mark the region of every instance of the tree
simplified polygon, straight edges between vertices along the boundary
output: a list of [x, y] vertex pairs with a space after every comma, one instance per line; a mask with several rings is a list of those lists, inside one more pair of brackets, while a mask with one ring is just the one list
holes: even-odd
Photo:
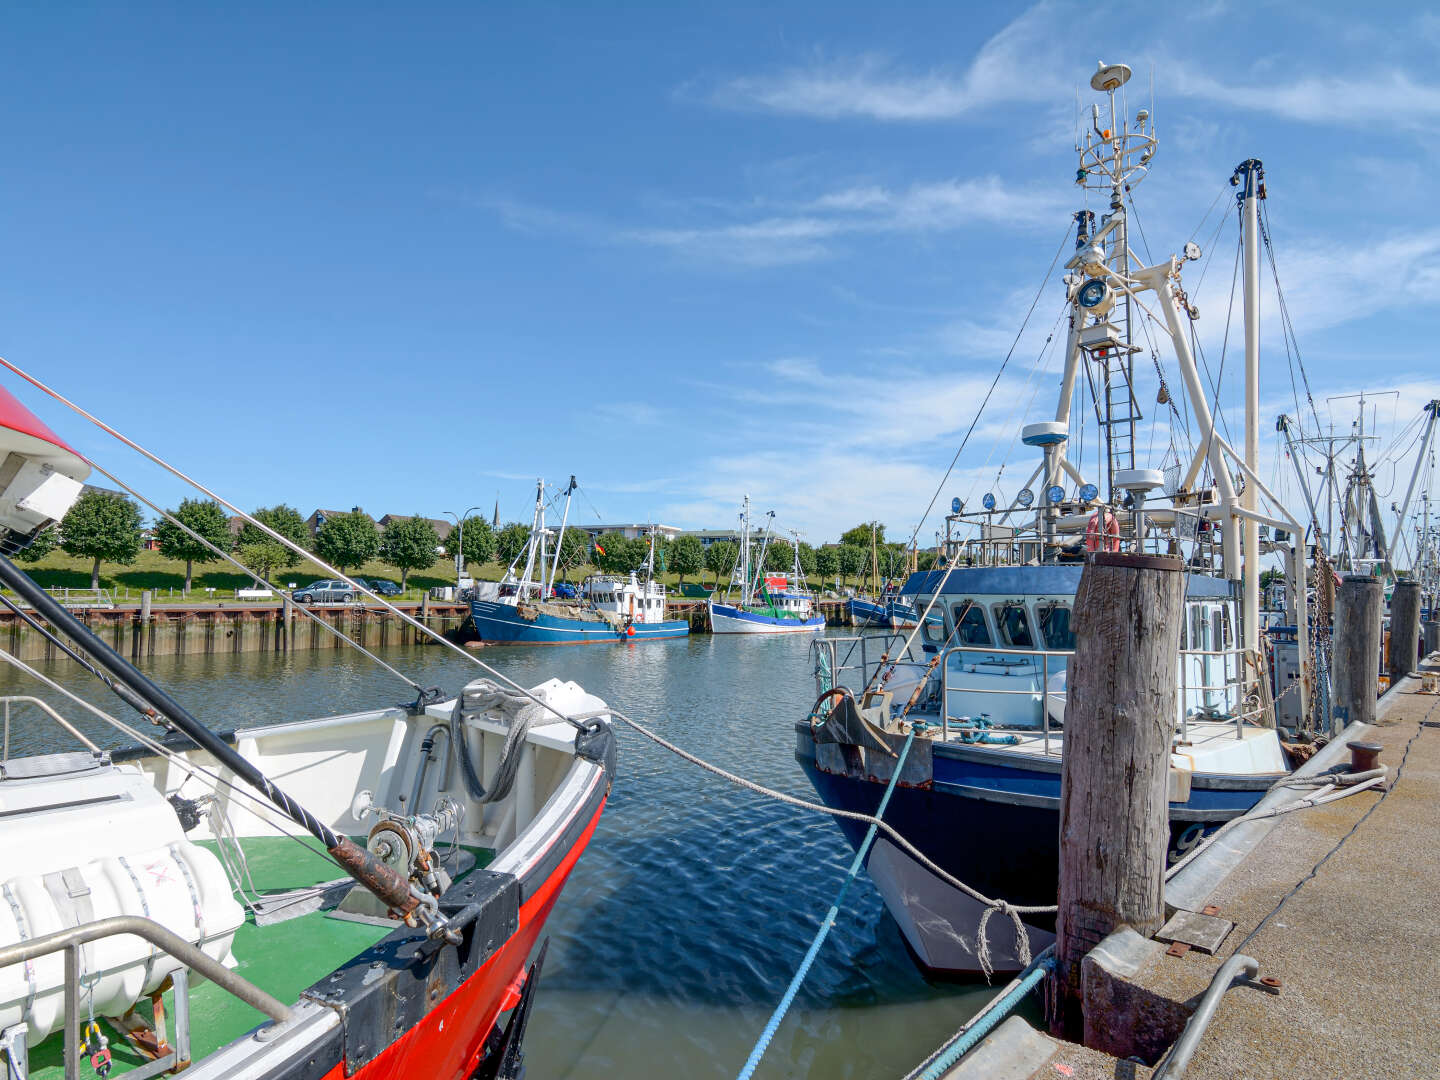
[[1266, 588], [1275, 583], [1282, 583], [1286, 580], [1284, 572], [1278, 569], [1272, 568], [1262, 572], [1259, 579], [1259, 584], [1261, 588]]
[[869, 563], [869, 552], [868, 547], [861, 547], [854, 544], [843, 543], [837, 548], [838, 560], [838, 569], [844, 579], [858, 576]]
[[798, 544], [800, 569], [808, 577], [817, 576], [818, 568], [816, 557], [816, 550], [806, 542], [802, 541]]
[[843, 545], [850, 544], [858, 546], [868, 551], [872, 542], [872, 527], [875, 544], [883, 544], [885, 540], [885, 526], [878, 522], [864, 522], [846, 531], [841, 535], [839, 543]]
[[683, 535], [676, 538], [671, 545], [669, 565], [670, 569], [678, 575], [680, 584], [683, 585], [687, 576], [700, 573], [704, 565], [705, 551], [698, 537], [690, 535]]
[[934, 569], [938, 566], [939, 558], [938, 553], [933, 551], [920, 551], [917, 556], [917, 569], [920, 571], [929, 571]]
[[588, 564], [591, 557], [592, 542], [588, 533], [578, 529], [567, 529], [562, 538], [558, 568], [563, 575], [578, 570]]
[[904, 573], [907, 561], [907, 555], [905, 546], [899, 543], [885, 544], [878, 552], [878, 558], [879, 570], [883, 578], [890, 580], [898, 579]]
[[472, 564], [483, 566], [495, 559], [497, 535], [487, 518], [480, 516], [472, 516], [463, 520], [463, 533], [453, 529], [446, 539], [446, 548], [460, 558], [460, 548], [463, 542], [463, 556], [466, 566]]
[[31, 541], [28, 546], [20, 550], [15, 556], [16, 561], [28, 563], [38, 562], [53, 551], [59, 544], [58, 530], [54, 524], [41, 530]]
[[595, 540], [595, 565], [605, 573], [622, 574], [637, 568], [646, 558], [648, 551], [648, 541], [627, 538], [621, 534], [611, 532], [602, 535]]
[[775, 538], [770, 541], [766, 549], [765, 563], [764, 570], [772, 572], [787, 572], [792, 569], [794, 558], [794, 551], [790, 543], [782, 539]]
[[400, 570], [402, 574], [401, 590], [408, 588], [408, 573], [412, 570], [429, 569], [436, 561], [440, 540], [434, 525], [427, 519], [417, 514], [408, 518], [391, 520], [380, 539], [378, 552], [381, 560]]
[[[273, 507], [256, 509], [251, 516], [279, 534], [302, 548], [308, 548], [311, 540], [305, 519], [297, 509], [286, 504], [279, 504]], [[242, 527], [236, 545], [238, 550], [264, 543], [274, 546], [271, 556], [278, 550], [284, 554], [269, 563], [271, 569], [280, 568], [294, 568], [302, 563], [302, 557], [290, 549], [280, 544], [256, 526], [246, 522]], [[258, 568], [247, 561], [246, 565], [254, 569]]]
[[718, 588], [721, 576], [730, 574], [736, 563], [738, 552], [737, 545], [730, 541], [718, 541], [713, 543], [705, 550], [704, 561], [705, 568], [715, 575], [715, 581]]
[[338, 514], [327, 518], [316, 534], [315, 543], [316, 554], [342, 571], [358, 568], [378, 555], [380, 547], [380, 534], [373, 519], [363, 511]]
[[91, 588], [99, 590], [99, 569], [102, 561], [128, 565], [133, 563], [140, 549], [142, 520], [138, 506], [123, 495], [111, 492], [92, 491], [82, 494], [65, 516], [60, 525], [62, 549], [70, 554], [93, 559]]
[[163, 517], [156, 522], [154, 533], [160, 553], [167, 558], [185, 561], [186, 567], [183, 591], [188, 594], [192, 585], [194, 564], [198, 562], [204, 564], [215, 562], [220, 556], [202, 541], [193, 537], [169, 518], [173, 517], [204, 540], [226, 552], [230, 551], [233, 541], [228, 516], [219, 503], [212, 500], [184, 499], [178, 508], [167, 512], [171, 517]]
[[528, 542], [530, 535], [530, 527], [516, 521], [505, 525], [495, 536], [495, 558], [501, 564], [507, 566], [513, 563]]
[[839, 548], [827, 545], [815, 550], [814, 554], [816, 575], [827, 582], [833, 580], [839, 572]]
[[240, 541], [237, 548], [237, 554], [242, 563], [262, 578], [268, 580], [276, 568], [293, 566], [292, 559], [298, 562], [298, 557], [282, 544], [254, 530], [255, 534], [260, 538], [248, 542]]

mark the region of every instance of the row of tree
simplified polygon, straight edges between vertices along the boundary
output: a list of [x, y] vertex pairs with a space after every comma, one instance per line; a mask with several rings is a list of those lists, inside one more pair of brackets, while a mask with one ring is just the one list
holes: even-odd
[[[408, 585], [409, 571], [431, 569], [442, 546], [434, 524], [419, 515], [393, 521], [383, 530], [363, 511], [331, 515], [321, 523], [312, 541], [304, 518], [295, 508], [283, 504], [256, 510], [252, 516], [280, 535], [346, 572], [376, 559], [400, 571], [402, 587]], [[211, 500], [186, 500], [154, 524], [154, 535], [160, 554], [186, 563], [184, 590], [191, 590], [194, 565], [218, 562], [221, 552], [231, 553], [258, 575], [268, 579], [276, 570], [296, 568], [304, 557], [249, 522], [235, 535], [224, 507]], [[21, 557], [34, 562], [56, 548], [92, 560], [92, 588], [98, 588], [101, 562], [132, 565], [142, 547], [143, 522], [138, 505], [122, 495], [91, 490], [80, 497], [57, 528], [42, 533]], [[839, 544], [816, 547], [799, 542], [799, 567], [808, 576], [822, 580], [859, 579], [875, 569], [883, 580], [901, 577], [905, 566], [905, 546], [884, 541], [884, 526], [867, 522], [843, 533]], [[571, 528], [562, 539], [558, 562], [551, 550], [546, 557], [562, 577], [593, 565], [602, 572], [622, 574], [640, 568], [648, 558], [650, 541], [609, 532], [592, 541], [586, 532]], [[506, 567], [520, 558], [530, 535], [528, 526], [514, 521], [497, 530], [482, 517], [470, 517], [446, 539], [468, 567], [497, 562]], [[671, 540], [656, 539], [656, 572], [673, 572], [681, 581], [708, 571], [716, 583], [730, 574], [738, 558], [737, 544], [725, 540], [704, 547], [696, 536], [683, 535]], [[795, 562], [795, 550], [787, 540], [772, 538], [765, 551], [764, 571], [788, 572]]]

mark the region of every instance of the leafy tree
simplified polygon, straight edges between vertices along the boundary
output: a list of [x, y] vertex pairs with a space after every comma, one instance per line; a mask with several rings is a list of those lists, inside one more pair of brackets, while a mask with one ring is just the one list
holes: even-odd
[[52, 525], [41, 530], [31, 541], [29, 545], [18, 552], [14, 558], [18, 561], [28, 563], [38, 562], [53, 551], [60, 544], [56, 526]]
[[770, 572], [787, 572], [792, 569], [794, 558], [794, 551], [790, 542], [774, 537], [766, 548], [765, 564], [764, 569]]
[[[184, 499], [178, 509], [167, 512], [189, 529], [222, 550], [228, 552], [233, 542], [228, 516], [219, 503], [212, 500]], [[196, 539], [167, 517], [157, 520], [154, 531], [160, 553], [167, 558], [186, 561], [184, 591], [187, 595], [191, 588], [193, 577], [193, 565], [197, 562], [204, 564], [215, 562], [220, 557], [201, 541]]]
[[799, 550], [799, 561], [802, 572], [808, 577], [817, 576], [818, 568], [816, 557], [816, 550], [808, 543], [801, 541], [798, 546]]
[[140, 549], [142, 520], [138, 506], [121, 494], [97, 491], [83, 493], [65, 516], [60, 525], [62, 549], [72, 555], [93, 559], [91, 588], [99, 589], [99, 569], [102, 561], [128, 565], [134, 562]]
[[567, 529], [561, 541], [561, 548], [558, 567], [564, 576], [585, 566], [590, 562], [592, 543], [588, 533], [578, 529]]
[[379, 556], [381, 560], [400, 570], [402, 574], [401, 589], [408, 588], [408, 573], [412, 570], [428, 569], [435, 564], [440, 540], [434, 525], [427, 519], [417, 514], [411, 517], [391, 521], [380, 538], [379, 547]]
[[1285, 573], [1278, 569], [1272, 568], [1262, 572], [1259, 579], [1259, 584], [1263, 589], [1275, 583], [1284, 583], [1285, 579]]
[[899, 543], [885, 544], [878, 552], [879, 571], [884, 579], [894, 580], [900, 577], [904, 573], [907, 561], [906, 547]]
[[269, 580], [276, 569], [293, 565], [292, 560], [298, 561], [293, 552], [280, 543], [261, 534], [256, 530], [252, 530], [259, 538], [246, 543], [242, 537], [237, 548], [237, 554], [242, 563], [264, 579]]
[[[463, 556], [466, 566], [472, 565], [482, 566], [495, 559], [497, 536], [488, 519], [482, 516], [471, 516], [463, 520], [463, 535], [457, 530], [452, 530], [446, 541], [447, 550], [451, 551], [459, 558], [460, 548], [463, 541]], [[528, 538], [528, 529], [525, 534]]]
[[648, 551], [648, 541], [626, 538], [621, 533], [605, 533], [595, 541], [595, 565], [604, 572], [614, 574], [623, 574], [637, 568], [644, 560]]
[[514, 562], [529, 540], [530, 534], [530, 526], [517, 522], [512, 522], [505, 525], [495, 536], [495, 558], [501, 564], [507, 566]]
[[829, 581], [833, 580], [839, 572], [839, 549], [833, 546], [826, 545], [814, 550], [815, 572], [817, 576], [824, 580]]
[[683, 535], [676, 538], [670, 546], [669, 568], [678, 575], [680, 584], [683, 585], [687, 576], [700, 573], [705, 564], [705, 551], [698, 537], [690, 535]]
[[843, 543], [836, 549], [838, 557], [838, 568], [843, 580], [858, 576], [868, 564], [869, 558], [868, 547], [861, 547], [855, 544]]
[[362, 511], [335, 515], [326, 519], [318, 531], [315, 540], [315, 553], [342, 571], [357, 568], [377, 556], [380, 548], [380, 534], [373, 519], [367, 514]]
[[730, 574], [736, 562], [738, 554], [737, 545], [730, 541], [717, 541], [705, 549], [704, 562], [705, 568], [715, 575], [715, 581], [718, 587], [721, 576]]
[[878, 522], [864, 522], [846, 531], [841, 535], [839, 543], [843, 545], [849, 544], [861, 547], [868, 551], [872, 541], [872, 526], [874, 530], [874, 541], [877, 545], [885, 542], [884, 525]]
[[921, 571], [929, 571], [934, 569], [938, 566], [939, 558], [938, 553], [933, 551], [923, 551], [918, 553], [917, 558], [917, 568]]
[[[256, 509], [251, 516], [302, 548], [309, 548], [311, 538], [305, 519], [297, 509], [286, 504], [279, 504], [273, 507]], [[270, 563], [270, 568], [294, 568], [302, 562], [301, 556], [275, 541], [255, 526], [247, 522], [243, 525], [237, 541], [237, 549], [242, 550], [263, 543], [275, 546], [270, 558], [274, 558], [274, 550], [285, 553]], [[253, 570], [258, 568], [246, 562]]]

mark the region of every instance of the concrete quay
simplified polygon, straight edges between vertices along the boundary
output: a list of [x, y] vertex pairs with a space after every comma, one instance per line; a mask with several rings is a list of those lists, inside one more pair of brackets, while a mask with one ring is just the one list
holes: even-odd
[[[1222, 999], [1185, 1072], [1186, 1080], [1289, 1080], [1440, 1076], [1440, 867], [1440, 694], [1423, 691], [1423, 675], [1401, 681], [1381, 701], [1375, 725], [1348, 730], [1344, 738], [1379, 742], [1389, 774], [1384, 785], [1330, 803], [1242, 825], [1166, 885], [1167, 912], [1209, 908], [1234, 925], [1213, 955], [1194, 949], [1175, 957], [1165, 944], [1123, 930], [1106, 939], [1085, 961], [1088, 1047], [1057, 1041], [1014, 1016], [1007, 1020], [945, 1076], [954, 1078], [1145, 1079], [1180, 1033], [1224, 959], [1238, 952], [1258, 960], [1257, 979], [1237, 978]], [[1313, 772], [1348, 760], [1339, 739]], [[1440, 674], [1440, 656], [1432, 654], [1421, 673]], [[1088, 1010], [1092, 1001], [1098, 1015], [1092, 1029]], [[1291, 803], [1304, 792], [1279, 797]]]

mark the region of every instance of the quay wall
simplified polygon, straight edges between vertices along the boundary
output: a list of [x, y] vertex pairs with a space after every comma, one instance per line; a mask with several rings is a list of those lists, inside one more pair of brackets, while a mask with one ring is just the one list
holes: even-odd
[[[348, 647], [338, 636], [297, 611], [287, 612], [281, 605], [222, 605], [177, 608], [153, 607], [145, 620], [139, 607], [77, 609], [73, 612], [96, 635], [123, 655], [135, 659], [155, 656], [255, 652], [284, 652]], [[314, 612], [322, 621], [368, 649], [422, 643], [430, 639], [385, 609], [351, 606], [315, 607]], [[63, 650], [13, 612], [0, 613], [0, 641], [10, 653], [25, 661], [67, 659]], [[396, 605], [440, 633], [459, 626], [468, 612], [462, 604], [425, 603]]]

